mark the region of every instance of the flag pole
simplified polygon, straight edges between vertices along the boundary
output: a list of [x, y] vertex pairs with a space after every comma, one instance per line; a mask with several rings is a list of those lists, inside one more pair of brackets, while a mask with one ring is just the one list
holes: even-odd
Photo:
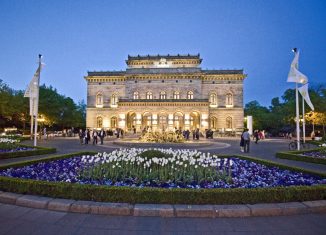
[[[34, 122], [33, 124], [34, 117], [32, 113], [31, 116], [31, 121], [30, 136], [31, 141], [33, 138], [33, 128]], [[30, 99], [32, 99], [31, 96]], [[31, 106], [31, 101], [30, 104]]]
[[41, 60], [42, 56], [43, 55], [39, 54], [39, 75], [37, 80], [37, 84], [36, 99], [35, 97], [34, 102], [36, 102], [36, 105], [37, 109], [36, 107], [35, 119], [34, 136], [34, 146], [37, 146], [37, 125], [38, 109], [39, 93], [39, 86], [41, 70]]
[[[299, 114], [299, 105], [298, 88], [298, 83], [296, 80], [296, 128], [297, 144], [297, 150], [300, 150], [300, 131]], [[297, 54], [297, 48], [294, 48], [292, 51], [293, 51], [296, 57]]]
[[300, 149], [300, 133], [299, 118], [299, 109], [298, 94], [298, 84], [296, 81], [296, 128], [297, 144], [298, 142], [297, 147], [298, 152]]
[[302, 106], [303, 120], [303, 143], [305, 143], [305, 102], [304, 104], [305, 100], [304, 102], [304, 97], [302, 97]]

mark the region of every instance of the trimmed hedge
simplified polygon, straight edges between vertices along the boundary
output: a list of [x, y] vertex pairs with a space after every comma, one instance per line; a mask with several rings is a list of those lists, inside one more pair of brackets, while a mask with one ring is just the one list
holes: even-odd
[[306, 142], [313, 145], [316, 145], [317, 148], [318, 146], [325, 143], [325, 141], [321, 141], [320, 139], [320, 141], [312, 140], [307, 140]]
[[[247, 204], [281, 202], [317, 200], [322, 200], [326, 199], [326, 185], [308, 186], [274, 187], [276, 188], [259, 188], [249, 189], [245, 188], [227, 189], [180, 189], [146, 188], [116, 187], [76, 184], [61, 182], [53, 182], [30, 180], [7, 177], [0, 177], [0, 190], [24, 194], [30, 194], [61, 198], [80, 200], [87, 200], [103, 202], [111, 202], [144, 203], [179, 204]], [[0, 168], [15, 167], [45, 161], [61, 159], [83, 154], [95, 154], [91, 152], [80, 152], [72, 154], [52, 157], [46, 159], [29, 161], [22, 163], [9, 164]], [[277, 166], [284, 169], [296, 170], [300, 169], [282, 165], [272, 162], [244, 156], [235, 156], [243, 159], [250, 160], [272, 166]], [[309, 171], [305, 170], [306, 173], [326, 177], [326, 174]]]
[[57, 152], [55, 148], [50, 148], [35, 146], [31, 146], [19, 144], [17, 145], [19, 146], [32, 148], [36, 148], [33, 150], [22, 151], [12, 152], [8, 152], [0, 153], [0, 160], [3, 159], [12, 158], [25, 157], [30, 156], [48, 154]]
[[301, 154], [309, 152], [317, 152], [321, 150], [324, 150], [325, 152], [325, 148], [316, 148], [318, 149], [299, 151], [294, 151], [284, 152], [280, 152], [276, 153], [276, 158], [287, 159], [296, 161], [300, 161], [313, 163], [322, 164], [326, 165], [326, 159], [321, 158], [317, 158], [301, 155]]

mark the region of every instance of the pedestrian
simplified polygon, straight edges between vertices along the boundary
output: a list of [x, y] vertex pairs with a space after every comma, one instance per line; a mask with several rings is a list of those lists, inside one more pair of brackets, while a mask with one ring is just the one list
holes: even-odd
[[90, 140], [90, 132], [88, 128], [85, 132], [85, 137], [84, 135], [85, 141], [86, 146]]
[[84, 133], [82, 129], [79, 130], [79, 137], [81, 146], [83, 143], [84, 137]]
[[255, 143], [258, 144], [259, 136], [259, 134], [258, 130], [255, 130], [254, 135]]
[[196, 134], [196, 139], [199, 140], [199, 134], [200, 136], [199, 128], [197, 128], [196, 131], [195, 136]]
[[120, 129], [118, 127], [116, 130], [116, 135], [118, 139], [120, 136]]
[[93, 133], [93, 137], [92, 135], [93, 139], [93, 145], [95, 145], [96, 144], [97, 146], [97, 138], [98, 134], [96, 130], [94, 128]]
[[45, 126], [43, 130], [44, 140], [47, 140], [47, 131]]
[[250, 135], [247, 128], [246, 130], [245, 128], [245, 131], [242, 135], [242, 136], [244, 140], [244, 151], [245, 153], [249, 153], [250, 149]]
[[243, 152], [244, 152], [244, 140], [243, 135], [245, 131], [246, 130], [244, 130], [241, 135], [240, 146], [240, 151]]
[[195, 130], [192, 131], [193, 139], [194, 140], [195, 140], [196, 134]]
[[132, 126], [133, 130], [133, 133], [136, 134], [136, 130], [135, 126]]
[[100, 140], [101, 141], [101, 145], [103, 145], [103, 141], [105, 136], [106, 135], [104, 130], [102, 128], [99, 134]]
[[186, 140], [190, 140], [189, 139], [190, 132], [187, 128], [186, 133]]

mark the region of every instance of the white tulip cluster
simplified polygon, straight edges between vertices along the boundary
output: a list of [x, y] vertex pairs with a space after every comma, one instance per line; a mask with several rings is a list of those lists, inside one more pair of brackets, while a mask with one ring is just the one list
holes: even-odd
[[18, 143], [16, 142], [20, 142], [18, 140], [7, 138], [0, 138], [0, 143], [13, 144]]
[[[193, 166], [212, 167], [221, 167], [221, 159], [216, 155], [212, 155], [209, 153], [206, 154], [196, 150], [182, 149], [174, 150], [170, 149], [152, 148], [156, 150], [172, 156], [167, 158], [158, 158], [156, 157], [148, 159], [147, 157], [144, 158], [138, 155], [142, 154], [141, 153], [151, 149], [135, 148], [125, 149], [115, 150], [109, 153], [99, 153], [93, 156], [87, 155], [82, 156], [82, 162], [89, 163], [98, 163], [102, 164], [107, 163], [115, 163], [118, 167], [120, 162], [140, 163], [145, 167], [150, 167], [154, 164], [159, 165], [163, 167], [169, 164], [173, 164], [187, 167], [189, 165]], [[230, 166], [234, 165], [232, 159], [223, 159], [223, 162], [228, 161]]]
[[[81, 173], [82, 178], [91, 179], [99, 179], [122, 180], [128, 178], [134, 178], [144, 180], [170, 180], [174, 181], [179, 180], [187, 180], [187, 182], [199, 181], [208, 179], [211, 180], [217, 180], [221, 178], [231, 177], [231, 167], [233, 163], [232, 159], [226, 158], [220, 158], [216, 155], [208, 153], [203, 153], [196, 150], [182, 149], [175, 150], [155, 148], [151, 149], [135, 148], [125, 149], [115, 150], [109, 153], [99, 153], [92, 156], [88, 155], [82, 156], [81, 161], [87, 165], [91, 165]], [[148, 156], [144, 152], [151, 150], [158, 151], [157, 156], [153, 155]]]

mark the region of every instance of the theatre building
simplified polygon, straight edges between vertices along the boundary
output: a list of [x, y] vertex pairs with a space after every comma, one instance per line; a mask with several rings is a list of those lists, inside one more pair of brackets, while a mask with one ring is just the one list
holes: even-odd
[[171, 130], [176, 128], [184, 130], [192, 130], [198, 128], [202, 131], [209, 129], [220, 131], [229, 131], [242, 130], [244, 123], [243, 94], [243, 82], [246, 76], [242, 70], [205, 70], [200, 67], [202, 60], [199, 54], [193, 55], [165, 55], [129, 56], [126, 61], [127, 67], [125, 71], [97, 71], [89, 72], [85, 78], [87, 82], [87, 116], [86, 127], [91, 128], [99, 128], [110, 129], [121, 128], [126, 131], [130, 131], [135, 127], [138, 132], [147, 127], [153, 130]]

